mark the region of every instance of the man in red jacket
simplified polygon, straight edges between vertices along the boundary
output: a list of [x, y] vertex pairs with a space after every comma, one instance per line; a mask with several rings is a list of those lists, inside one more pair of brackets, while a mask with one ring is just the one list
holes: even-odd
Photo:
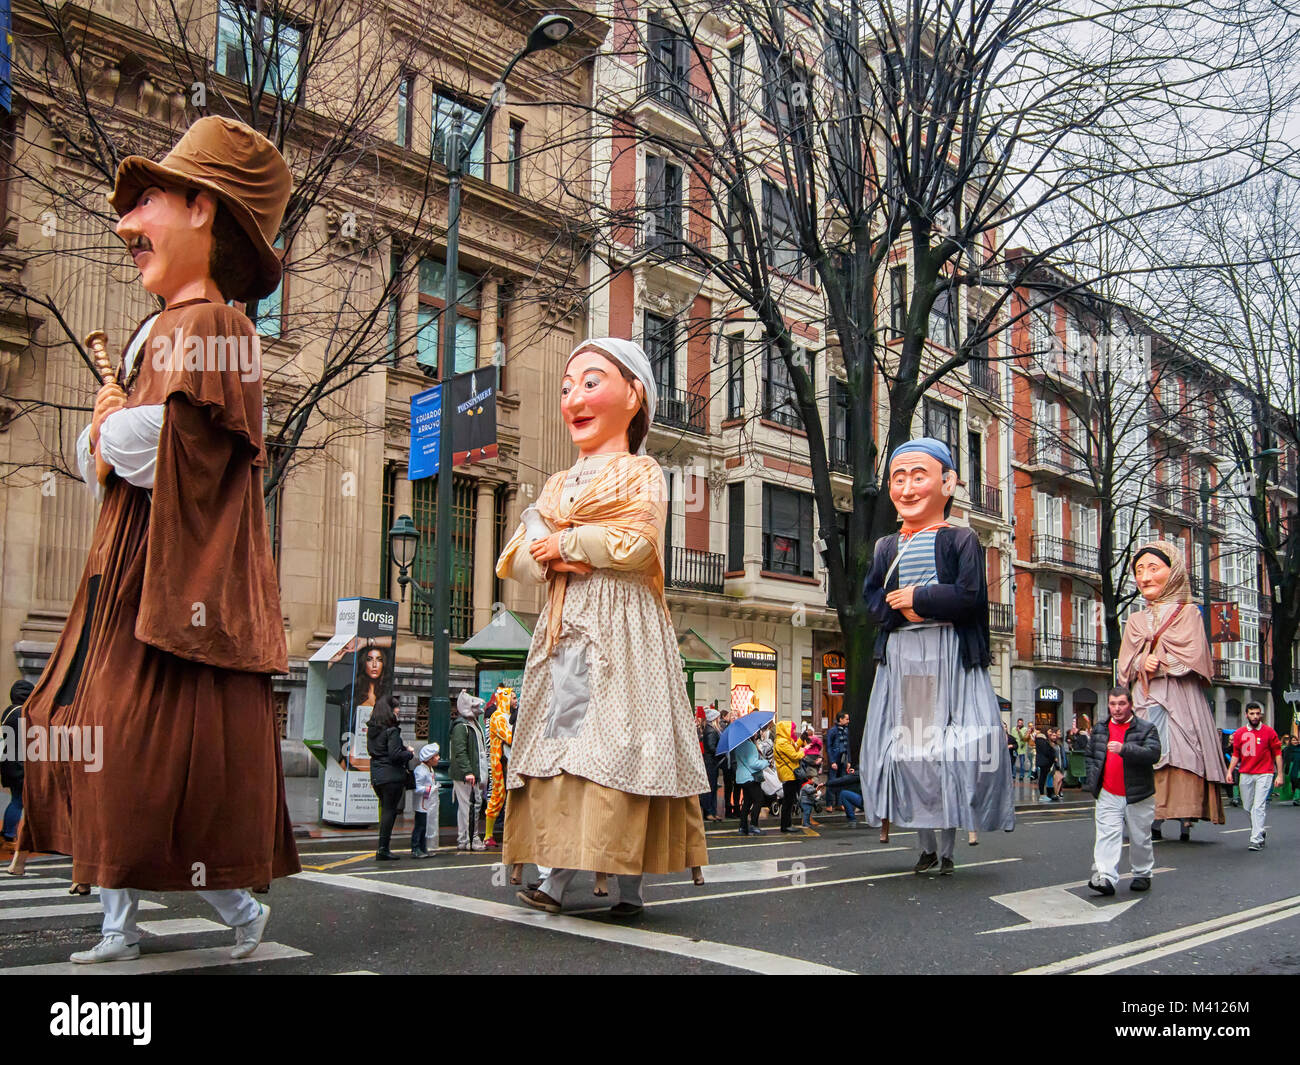
[[1266, 805], [1273, 786], [1281, 787], [1283, 782], [1281, 744], [1279, 736], [1271, 726], [1263, 723], [1263, 707], [1257, 702], [1249, 702], [1246, 707], [1247, 725], [1240, 727], [1232, 736], [1232, 756], [1228, 770], [1229, 781], [1235, 768], [1240, 770], [1239, 783], [1243, 806], [1251, 811], [1251, 834], [1249, 851], [1261, 851], [1265, 844], [1265, 821]]

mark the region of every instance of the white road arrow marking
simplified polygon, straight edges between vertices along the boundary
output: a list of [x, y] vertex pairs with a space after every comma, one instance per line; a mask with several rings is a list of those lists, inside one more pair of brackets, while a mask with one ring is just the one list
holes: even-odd
[[[991, 897], [991, 901], [1000, 904], [1025, 918], [1028, 922], [985, 931], [979, 934], [989, 934], [1110, 922], [1142, 900], [1135, 898], [1124, 902], [1098, 906], [1069, 889], [1079, 889], [1079, 880]], [[1171, 868], [1155, 869], [1153, 875], [1171, 872]]]

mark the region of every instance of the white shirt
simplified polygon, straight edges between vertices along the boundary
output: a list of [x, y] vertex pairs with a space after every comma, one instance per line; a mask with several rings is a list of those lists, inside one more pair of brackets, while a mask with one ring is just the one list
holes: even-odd
[[[157, 449], [164, 422], [165, 405], [155, 404], [120, 409], [107, 416], [101, 425], [99, 447], [102, 455], [120, 477], [136, 486], [151, 490], [154, 485]], [[90, 451], [90, 425], [84, 428], [77, 441], [76, 450], [79, 471], [98, 499], [102, 499], [102, 488], [95, 475], [95, 463]], [[124, 374], [129, 377], [139, 357], [155, 314], [141, 327], [124, 355]]]

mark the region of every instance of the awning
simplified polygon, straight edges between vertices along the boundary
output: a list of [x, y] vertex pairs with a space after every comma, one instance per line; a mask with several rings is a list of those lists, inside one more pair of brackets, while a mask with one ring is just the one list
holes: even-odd
[[486, 626], [457, 648], [457, 652], [480, 663], [486, 661], [523, 664], [526, 660], [539, 614], [518, 613], [508, 610], [500, 610]]

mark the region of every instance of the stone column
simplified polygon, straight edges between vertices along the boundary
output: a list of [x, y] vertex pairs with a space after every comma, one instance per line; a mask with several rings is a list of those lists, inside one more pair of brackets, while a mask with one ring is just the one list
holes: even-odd
[[480, 479], [478, 483], [475, 516], [473, 576], [473, 631], [478, 632], [491, 621], [493, 582], [496, 559], [494, 552], [495, 526], [495, 483]]

